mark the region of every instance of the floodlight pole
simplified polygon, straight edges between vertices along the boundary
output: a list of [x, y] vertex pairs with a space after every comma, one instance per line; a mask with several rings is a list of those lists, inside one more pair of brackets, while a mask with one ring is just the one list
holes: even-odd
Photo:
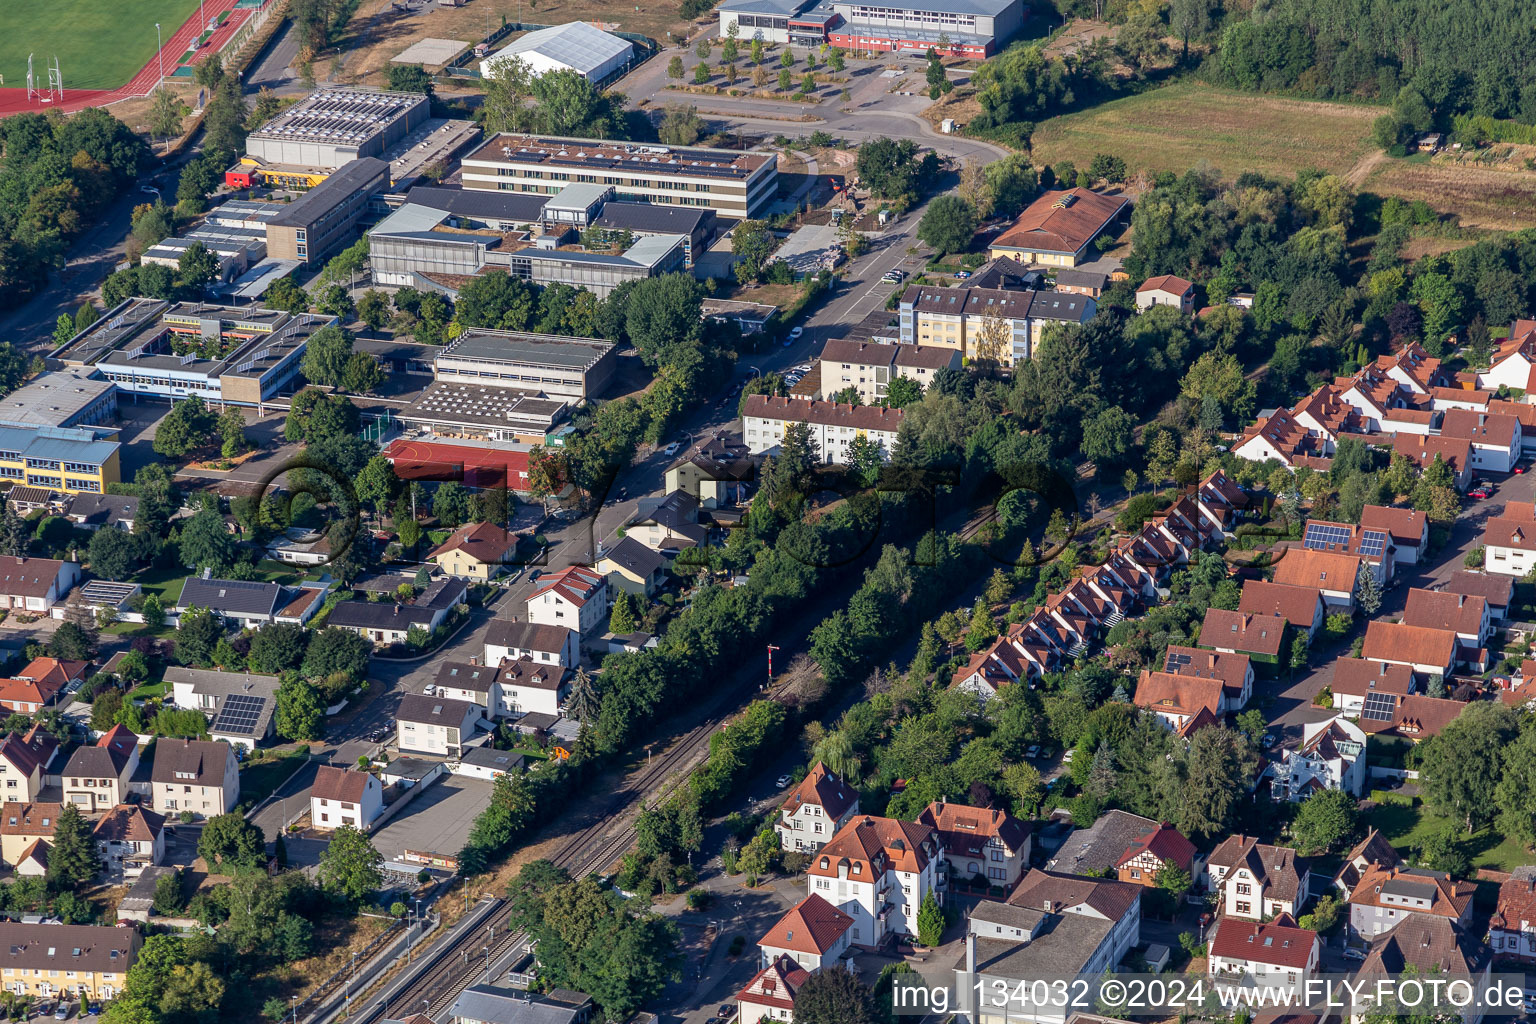
[[159, 80], [157, 84], [157, 88], [163, 88], [163, 81], [164, 77], [163, 66], [163, 48], [161, 24], [156, 22], [157, 38], [157, 53], [159, 76]]

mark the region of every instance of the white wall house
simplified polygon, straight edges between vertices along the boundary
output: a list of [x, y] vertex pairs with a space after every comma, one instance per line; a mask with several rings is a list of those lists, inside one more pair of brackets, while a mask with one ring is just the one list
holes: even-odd
[[574, 565], [559, 573], [541, 578], [526, 601], [527, 618], [533, 623], [571, 628], [581, 635], [593, 631], [606, 622], [610, 604], [607, 582], [603, 574], [587, 566]]
[[832, 838], [858, 811], [859, 801], [857, 792], [818, 761], [781, 805], [775, 828], [785, 851], [816, 851]]
[[1319, 963], [1321, 944], [1315, 931], [1298, 927], [1292, 916], [1282, 914], [1270, 922], [1257, 923], [1231, 918], [1221, 919], [1210, 939], [1208, 967], [1207, 972], [1213, 984], [1226, 990], [1246, 986], [1304, 986], [1316, 971]]
[[1363, 795], [1368, 774], [1366, 758], [1367, 735], [1360, 727], [1341, 714], [1329, 720], [1305, 725], [1303, 741], [1298, 748], [1284, 750], [1272, 770], [1271, 794], [1275, 800], [1301, 801], [1322, 790], [1341, 790], [1357, 797]]
[[758, 454], [777, 448], [783, 440], [786, 427], [794, 423], [805, 424], [809, 429], [810, 440], [821, 462], [828, 464], [847, 464], [852, 441], [861, 436], [881, 447], [885, 459], [894, 449], [903, 414], [901, 410], [872, 406], [855, 406], [831, 402], [750, 394], [742, 412], [743, 436], [751, 453]]
[[348, 824], [359, 831], [367, 832], [383, 810], [383, 789], [378, 777], [360, 769], [324, 765], [319, 768], [311, 790], [311, 821], [314, 828], [332, 830]]
[[1283, 913], [1296, 915], [1307, 900], [1310, 869], [1305, 861], [1299, 861], [1294, 850], [1262, 844], [1252, 837], [1237, 835], [1226, 838], [1206, 860], [1205, 882], [1208, 890], [1221, 892], [1221, 907], [1227, 916], [1257, 920]]
[[1501, 516], [1487, 520], [1484, 527], [1483, 540], [1485, 548], [1484, 569], [1489, 572], [1521, 577], [1536, 567], [1536, 504], [1528, 502], [1507, 501]]
[[812, 859], [807, 875], [808, 894], [818, 894], [852, 918], [851, 943], [877, 947], [891, 935], [917, 935], [917, 916], [924, 897], [939, 892], [940, 869], [944, 854], [933, 829], [913, 822], [861, 815], [854, 817]]

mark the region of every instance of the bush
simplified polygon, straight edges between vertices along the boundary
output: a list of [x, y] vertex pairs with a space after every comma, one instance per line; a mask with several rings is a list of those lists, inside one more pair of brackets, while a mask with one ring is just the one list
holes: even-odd
[[705, 909], [711, 901], [711, 896], [707, 891], [699, 889], [694, 889], [687, 894], [687, 903], [690, 910], [701, 911]]
[[737, 935], [733, 937], [729, 946], [729, 955], [733, 957], [740, 956], [746, 945], [746, 938], [742, 935]]

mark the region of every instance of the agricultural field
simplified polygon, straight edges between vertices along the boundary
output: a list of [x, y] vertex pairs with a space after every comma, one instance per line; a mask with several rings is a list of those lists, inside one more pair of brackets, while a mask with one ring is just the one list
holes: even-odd
[[1497, 144], [1477, 154], [1440, 153], [1431, 159], [1426, 156], [1380, 160], [1359, 186], [1384, 195], [1423, 200], [1438, 210], [1458, 215], [1464, 227], [1511, 230], [1536, 226], [1536, 172], [1525, 165], [1536, 153], [1536, 147]]
[[1307, 165], [1333, 173], [1347, 173], [1373, 151], [1369, 141], [1371, 123], [1385, 108], [1304, 101], [1239, 93], [1188, 80], [1105, 103], [1095, 107], [1039, 122], [1031, 142], [1036, 165], [1070, 161], [1084, 167], [1097, 152], [1122, 156], [1132, 170], [1181, 171], [1205, 163], [1230, 178], [1249, 170], [1284, 177]]
[[[114, 89], [125, 85], [155, 54], [157, 21], [166, 40], [198, 11], [198, 0], [134, 0], [130, 3], [95, 0], [3, 0], [4, 22], [9, 30], [0, 34], [0, 72], [6, 88], [25, 88], [28, 55], [32, 54], [36, 76], [47, 86], [46, 66], [51, 58], [58, 57], [66, 89]], [[210, 19], [233, 6], [233, 0], [210, 2], [205, 6]]]

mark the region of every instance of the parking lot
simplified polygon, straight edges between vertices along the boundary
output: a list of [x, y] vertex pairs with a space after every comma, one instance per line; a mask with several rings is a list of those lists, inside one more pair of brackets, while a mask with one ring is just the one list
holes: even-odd
[[491, 783], [479, 780], [450, 776], [432, 785], [374, 835], [374, 846], [388, 860], [399, 860], [406, 850], [456, 855], [464, 846], [475, 818], [490, 803]]

